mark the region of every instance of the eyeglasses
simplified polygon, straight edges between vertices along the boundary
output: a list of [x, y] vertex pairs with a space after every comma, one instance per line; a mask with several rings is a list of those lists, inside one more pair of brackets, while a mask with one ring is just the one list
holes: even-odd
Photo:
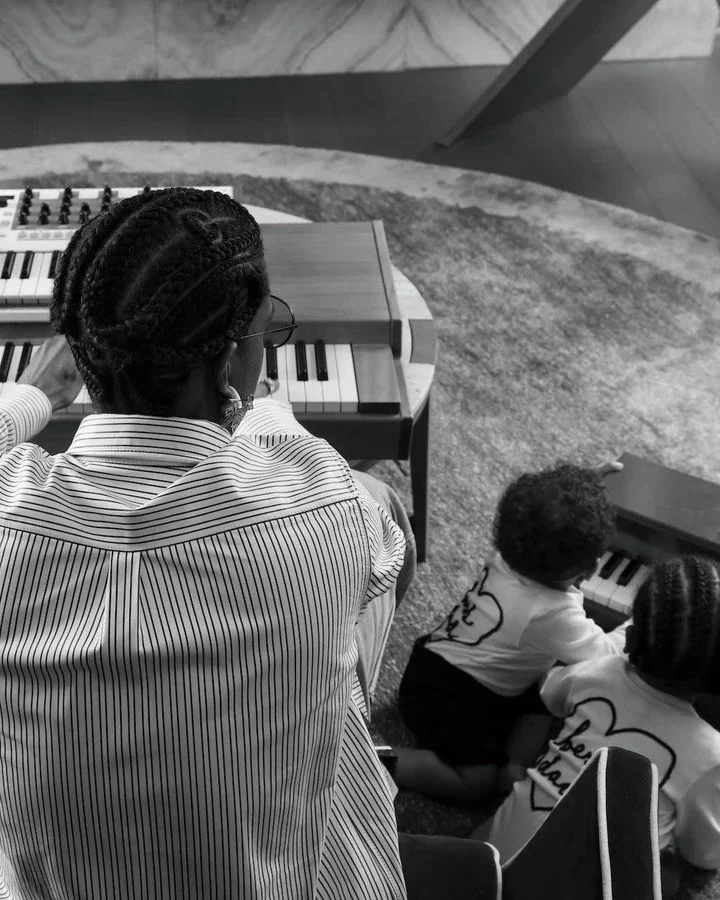
[[[274, 295], [270, 295], [273, 305], [273, 311], [269, 326], [265, 331], [244, 335], [234, 340], [238, 341], [262, 335], [264, 339], [264, 346], [278, 348], [283, 346], [289, 341], [297, 327], [295, 316], [287, 302]], [[271, 335], [277, 335], [277, 337], [267, 337]]]

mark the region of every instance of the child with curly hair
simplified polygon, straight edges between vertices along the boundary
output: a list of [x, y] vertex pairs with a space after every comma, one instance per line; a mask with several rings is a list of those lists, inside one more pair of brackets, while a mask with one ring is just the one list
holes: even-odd
[[625, 656], [611, 656], [550, 670], [539, 693], [553, 715], [564, 718], [563, 727], [494, 815], [488, 840], [499, 849], [502, 863], [515, 854], [537, 830], [596, 750], [602, 747], [622, 747], [644, 755], [657, 766], [659, 782], [659, 846], [662, 851], [676, 849], [690, 864], [707, 869], [720, 868], [720, 733], [699, 715], [693, 705], [699, 694], [720, 695], [720, 573], [713, 563], [700, 557], [686, 556], [655, 565], [634, 599], [632, 624], [627, 628]]
[[556, 662], [570, 663], [623, 652], [624, 625], [608, 634], [586, 616], [578, 583], [592, 574], [601, 555], [606, 551], [615, 519], [602, 477], [623, 467], [621, 463], [609, 463], [595, 470], [566, 464], [536, 473], [523, 474], [506, 489], [496, 511], [492, 530], [496, 552], [483, 568], [477, 581], [435, 630], [417, 639], [400, 685], [399, 706], [403, 720], [416, 737], [416, 748], [396, 747], [395, 779], [399, 787], [456, 802], [476, 802], [498, 791], [507, 793], [546, 743], [551, 719], [539, 696], [537, 683]]

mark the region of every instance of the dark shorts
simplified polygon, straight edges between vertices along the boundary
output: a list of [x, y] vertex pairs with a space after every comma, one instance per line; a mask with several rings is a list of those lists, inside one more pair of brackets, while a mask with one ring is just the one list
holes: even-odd
[[495, 693], [424, 645], [427, 640], [425, 635], [416, 641], [399, 688], [399, 709], [404, 722], [416, 737], [417, 748], [430, 749], [449, 765], [502, 764], [506, 762], [505, 745], [516, 719], [525, 714], [549, 714], [540, 697], [536, 683], [519, 696], [507, 697]]

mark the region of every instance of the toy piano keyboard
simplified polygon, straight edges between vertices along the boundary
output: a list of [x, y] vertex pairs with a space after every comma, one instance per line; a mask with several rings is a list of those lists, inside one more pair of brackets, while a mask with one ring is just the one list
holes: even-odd
[[[328, 440], [346, 457], [358, 459], [408, 459], [412, 422], [400, 361], [402, 331], [386, 239], [381, 221], [366, 222], [265, 224], [261, 228], [272, 292], [289, 302], [299, 323], [291, 343], [273, 353], [266, 351], [265, 372], [278, 375], [281, 395], [290, 400], [300, 422], [312, 432]], [[74, 230], [123, 199], [152, 188], [114, 188], [108, 185], [102, 188], [0, 189], [0, 389], [10, 389], [42, 342], [51, 335], [49, 308], [57, 263]], [[81, 417], [93, 411], [85, 388], [69, 408], [56, 414], [35, 442], [54, 453], [66, 449]], [[231, 186], [205, 188], [233, 195]]]
[[720, 563], [720, 486], [648, 461], [626, 452], [619, 458], [624, 467], [622, 471], [610, 474], [606, 479], [608, 494], [616, 513], [616, 525], [610, 549], [600, 561], [593, 576], [580, 584], [587, 612], [606, 629], [613, 628], [631, 614], [633, 601], [639, 587], [646, 580], [651, 564], [683, 554], [695, 554]]

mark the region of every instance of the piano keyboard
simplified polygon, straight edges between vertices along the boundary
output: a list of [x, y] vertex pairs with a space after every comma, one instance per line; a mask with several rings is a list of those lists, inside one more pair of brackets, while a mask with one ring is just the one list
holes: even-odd
[[[0, 189], [0, 322], [44, 323], [49, 321], [49, 308], [57, 262], [73, 231], [86, 221], [121, 200], [150, 189], [150, 187], [92, 188], [36, 189], [14, 190]], [[232, 187], [212, 187], [212, 189], [232, 195]]]
[[593, 575], [588, 579], [580, 583], [579, 587], [586, 600], [626, 618], [631, 615], [633, 602], [639, 588], [649, 575], [650, 567], [637, 559], [629, 557], [620, 551], [608, 550], [601, 558]]
[[[11, 321], [15, 318], [19, 321], [48, 321], [48, 308], [52, 294], [55, 271], [61, 252], [56, 250], [51, 252], [17, 251], [0, 252], [0, 307], [4, 314], [2, 321]], [[45, 311], [39, 312], [41, 304]]]
[[[269, 274], [275, 291], [290, 301], [299, 323], [290, 343], [275, 351], [267, 350], [262, 374], [279, 380], [278, 396], [290, 402], [301, 424], [314, 434], [329, 441], [341, 454], [350, 459], [409, 459], [413, 420], [401, 361], [411, 359], [412, 325], [401, 320], [382, 222], [340, 223], [261, 223]], [[153, 189], [149, 187], [67, 187], [0, 189], [0, 391], [11, 391], [39, 344], [53, 333], [48, 318], [58, 260], [75, 229], [127, 197]], [[84, 388], [69, 408], [56, 413], [34, 442], [51, 454], [66, 451], [82, 416], [95, 412]], [[233, 187], [212, 185], [207, 188], [233, 196]]]
[[[367, 347], [327, 343], [319, 339], [314, 344], [296, 343], [277, 348], [265, 348], [261, 377], [277, 379], [279, 386], [275, 396], [290, 402], [296, 413], [332, 413], [343, 414], [399, 412], [400, 398], [393, 399], [391, 388], [397, 387], [393, 381], [382, 395], [356, 375], [356, 361], [362, 361], [367, 352], [371, 354], [373, 365], [382, 367], [381, 359], [391, 372], [393, 362], [390, 347]], [[32, 339], [0, 342], [0, 398], [4, 390], [13, 387], [43, 341]], [[55, 415], [83, 416], [94, 412], [87, 390], [83, 387], [73, 404]]]

